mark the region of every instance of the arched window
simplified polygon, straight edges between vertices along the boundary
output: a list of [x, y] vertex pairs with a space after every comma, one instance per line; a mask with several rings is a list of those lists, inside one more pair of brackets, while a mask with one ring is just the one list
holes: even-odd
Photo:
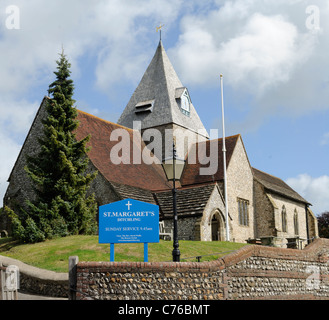
[[249, 201], [247, 200], [242, 199], [238, 198], [238, 208], [239, 220], [239, 224], [245, 226], [249, 226]]
[[295, 235], [299, 235], [299, 231], [298, 220], [298, 216], [297, 209], [295, 209], [294, 214], [294, 229]]
[[287, 232], [287, 218], [286, 209], [284, 205], [283, 204], [282, 211], [282, 232]]

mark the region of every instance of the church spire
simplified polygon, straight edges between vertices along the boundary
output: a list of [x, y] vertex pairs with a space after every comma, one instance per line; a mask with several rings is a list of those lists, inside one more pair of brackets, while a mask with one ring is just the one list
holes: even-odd
[[206, 131], [192, 103], [188, 90], [184, 87], [168, 57], [160, 38], [160, 40], [155, 53], [140, 82], [123, 112], [118, 120], [118, 124], [131, 128], [133, 128], [133, 121], [140, 121], [142, 130], [150, 128], [160, 128], [178, 126], [196, 133], [199, 129], [204, 131], [203, 139], [209, 139]]
[[[204, 127], [191, 101], [187, 88], [184, 87], [172, 65], [163, 46], [161, 39], [155, 53], [151, 61], [140, 82], [123, 112], [118, 121], [118, 124], [133, 128], [133, 121], [140, 120], [142, 123], [142, 129], [172, 123], [194, 130], [202, 129]], [[187, 99], [185, 107], [181, 105], [181, 99], [184, 94]]]

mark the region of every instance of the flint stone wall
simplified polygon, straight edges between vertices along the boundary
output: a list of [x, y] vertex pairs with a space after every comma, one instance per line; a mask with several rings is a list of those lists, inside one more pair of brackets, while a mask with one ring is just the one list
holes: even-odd
[[162, 262], [151, 263], [137, 262], [81, 262], [77, 264], [77, 300], [89, 299], [110, 300], [130, 300], [157, 299], [164, 300], [175, 299], [179, 300], [268, 299], [329, 299], [329, 239], [317, 239], [304, 250], [286, 249], [249, 245], [215, 261], [198, 263], [194, 262]]

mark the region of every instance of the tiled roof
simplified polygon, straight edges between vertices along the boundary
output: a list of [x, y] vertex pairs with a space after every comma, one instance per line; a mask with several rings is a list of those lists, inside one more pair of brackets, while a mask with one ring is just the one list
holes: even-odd
[[276, 177], [266, 173], [252, 167], [254, 178], [260, 183], [268, 190], [281, 195], [306, 204], [310, 204], [308, 202], [282, 180]]
[[[133, 135], [134, 131], [119, 125], [99, 118], [78, 110], [78, 119], [80, 123], [76, 133], [77, 140], [81, 140], [90, 134], [91, 138], [87, 145], [91, 147], [88, 156], [92, 163], [98, 170], [108, 181], [149, 190], [166, 190], [169, 186], [161, 165], [153, 163], [149, 165], [142, 161], [141, 164], [133, 164], [133, 156], [134, 145], [136, 150], [142, 151], [145, 146], [143, 142], [139, 143], [133, 139]], [[131, 156], [129, 164], [116, 164], [111, 161], [110, 156], [111, 150], [119, 141], [110, 141], [110, 136], [113, 131], [120, 128], [124, 129], [128, 132], [130, 145], [129, 150]], [[139, 135], [138, 130], [134, 134]]]
[[116, 191], [120, 196], [123, 200], [128, 198], [133, 199], [144, 202], [156, 204], [153, 195], [151, 191], [139, 188], [121, 184], [112, 182], [112, 184]]
[[[215, 188], [215, 184], [209, 184], [205, 185], [189, 188], [178, 189], [176, 198], [177, 200], [177, 210], [178, 216], [202, 216], [203, 212], [212, 192]], [[173, 200], [172, 191], [167, 191], [165, 192], [158, 192], [154, 194], [156, 201], [160, 208], [161, 218], [173, 218]]]
[[[187, 162], [181, 180], [181, 185], [184, 186], [203, 183], [207, 183], [211, 182], [220, 181], [224, 179], [223, 166], [223, 156], [222, 152], [223, 140], [221, 139], [214, 140], [209, 140], [192, 145], [189, 150], [189, 155], [187, 157]], [[211, 155], [211, 163], [215, 163], [216, 160], [218, 163], [217, 172], [213, 175], [200, 175], [200, 168], [207, 168], [210, 164], [201, 164], [206, 162], [198, 156], [198, 148], [206, 148], [206, 152], [201, 152], [206, 156]], [[228, 166], [233, 153], [235, 147], [240, 135], [236, 135], [234, 136], [226, 137], [225, 141], [226, 149], [226, 167]], [[217, 144], [218, 149], [218, 153], [210, 154], [211, 143]], [[191, 154], [196, 155], [196, 159], [195, 163], [190, 163], [189, 156]]]

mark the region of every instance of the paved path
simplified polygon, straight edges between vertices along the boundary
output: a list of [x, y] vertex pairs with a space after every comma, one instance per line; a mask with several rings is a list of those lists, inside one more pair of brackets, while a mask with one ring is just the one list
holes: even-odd
[[68, 300], [68, 298], [59, 298], [49, 297], [34, 295], [18, 292], [18, 300]]

